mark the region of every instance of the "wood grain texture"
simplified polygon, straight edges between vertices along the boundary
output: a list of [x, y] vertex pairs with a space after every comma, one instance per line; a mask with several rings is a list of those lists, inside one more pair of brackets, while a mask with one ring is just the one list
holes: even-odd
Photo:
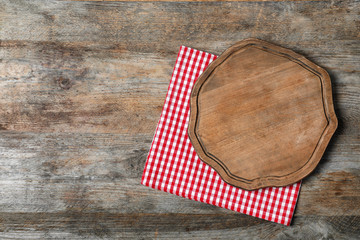
[[[308, 1], [327, 1], [325, 0], [182, 0], [181, 2], [267, 2], [271, 1], [280, 2], [287, 1], [285, 2]], [[126, 0], [123, 2], [179, 2], [178, 0]], [[93, 1], [102, 2], [120, 2], [117, 0], [70, 0], [70, 1], [89, 2]]]
[[211, 63], [195, 83], [191, 93], [188, 135], [199, 157], [217, 171], [224, 181], [232, 185], [248, 190], [255, 190], [261, 188], [274, 186], [281, 187], [296, 183], [308, 175], [315, 169], [336, 129], [338, 122], [334, 111], [330, 76], [325, 70], [295, 52], [259, 39], [247, 39], [236, 43], [229, 48]]
[[[311, 2], [254, 2], [224, 3], [115, 2], [103, 3], [99, 2], [35, 1], [8, 1], [0, 0], [0, 235], [1, 239], [125, 239], [167, 239], [171, 238], [196, 239], [322, 239], [358, 239], [360, 232], [359, 225], [360, 177], [359, 154], [360, 150], [359, 71], [360, 67], [359, 24], [360, 5], [358, 1]], [[326, 152], [315, 171], [304, 179], [292, 226], [287, 227], [182, 198], [141, 186], [140, 180], [145, 161], [160, 114], [179, 47], [184, 45], [215, 54], [219, 54], [236, 42], [249, 37], [260, 38], [294, 50], [327, 69], [332, 79], [335, 109], [339, 120], [339, 127]]]

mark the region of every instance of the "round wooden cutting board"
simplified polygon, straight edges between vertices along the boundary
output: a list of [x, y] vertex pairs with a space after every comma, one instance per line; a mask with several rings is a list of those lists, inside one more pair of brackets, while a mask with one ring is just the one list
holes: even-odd
[[252, 190], [272, 186], [284, 186], [297, 182], [312, 172], [320, 160], [337, 126], [337, 120], [333, 106], [330, 77], [326, 71], [295, 52], [257, 39], [247, 39], [236, 44], [229, 48], [206, 69], [196, 82], [191, 93], [189, 126], [188, 131], [189, 137], [199, 157], [217, 171], [224, 181], [232, 185], [248, 190]]

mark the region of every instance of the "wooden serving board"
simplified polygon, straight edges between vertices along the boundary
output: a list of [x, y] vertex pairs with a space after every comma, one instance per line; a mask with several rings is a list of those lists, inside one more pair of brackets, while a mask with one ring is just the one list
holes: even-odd
[[216, 170], [226, 183], [245, 189], [252, 190], [272, 186], [283, 186], [291, 184], [300, 180], [312, 172], [320, 160], [331, 137], [337, 126], [337, 120], [333, 106], [330, 77], [325, 70], [293, 51], [256, 39], [247, 39], [236, 44], [228, 49], [208, 67], [198, 79], [193, 88], [190, 101], [190, 116], [188, 132], [191, 141], [200, 158]]

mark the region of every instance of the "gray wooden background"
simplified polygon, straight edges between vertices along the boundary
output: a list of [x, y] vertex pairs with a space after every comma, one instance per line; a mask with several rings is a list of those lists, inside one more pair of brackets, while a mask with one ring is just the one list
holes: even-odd
[[[360, 1], [251, 2], [93, 2], [0, 0], [0, 239], [166, 239], [173, 238], [196, 239], [360, 239], [360, 120]], [[339, 127], [318, 167], [303, 183], [292, 226], [288, 227], [161, 192], [140, 185], [142, 171], [162, 107], [179, 47], [184, 45], [216, 54], [220, 54], [235, 42], [250, 37], [256, 37], [294, 50], [328, 70], [332, 79], [335, 107], [339, 120]]]

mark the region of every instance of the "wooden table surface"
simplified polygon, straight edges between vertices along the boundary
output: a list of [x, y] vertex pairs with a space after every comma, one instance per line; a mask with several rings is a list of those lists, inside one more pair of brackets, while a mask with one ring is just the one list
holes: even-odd
[[[360, 235], [360, 73], [360, 1], [248, 2], [123, 2], [40, 1], [0, 0], [0, 239], [158, 239], [180, 238], [190, 239], [358, 239]], [[256, 37], [295, 50], [329, 71], [332, 80], [335, 108], [339, 121], [339, 127], [318, 167], [303, 183], [292, 225], [288, 227], [176, 196], [140, 185], [142, 171], [162, 107], [179, 47], [184, 45], [219, 55], [235, 42], [249, 37]]]

